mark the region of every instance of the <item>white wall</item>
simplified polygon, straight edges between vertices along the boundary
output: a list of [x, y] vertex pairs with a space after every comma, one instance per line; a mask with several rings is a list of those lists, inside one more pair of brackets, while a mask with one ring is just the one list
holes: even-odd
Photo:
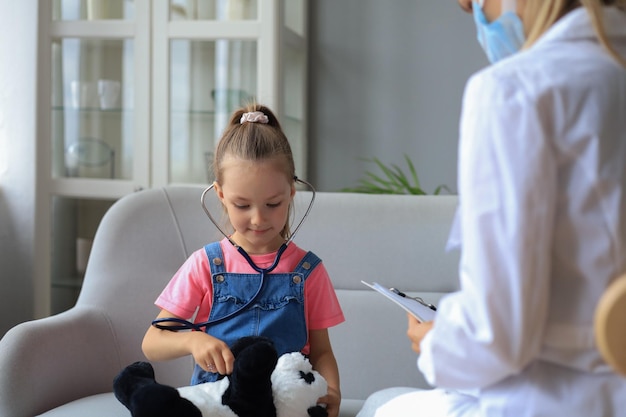
[[0, 24], [3, 34], [0, 38], [0, 337], [15, 324], [33, 317], [33, 263], [37, 261], [33, 253], [34, 229], [34, 208], [36, 121], [36, 96], [37, 0], [0, 1]]
[[431, 193], [438, 184], [445, 184], [456, 191], [456, 176], [458, 119], [463, 88], [468, 76], [488, 62], [477, 43], [472, 16], [461, 11], [456, 0], [310, 0], [310, 23], [311, 34], [309, 87], [311, 116], [309, 124], [310, 168], [308, 177], [319, 190], [332, 191], [355, 185], [366, 169], [377, 169], [371, 164], [363, 163], [358, 159], [377, 157], [384, 162], [404, 166], [403, 153], [408, 154], [414, 162], [425, 189]]

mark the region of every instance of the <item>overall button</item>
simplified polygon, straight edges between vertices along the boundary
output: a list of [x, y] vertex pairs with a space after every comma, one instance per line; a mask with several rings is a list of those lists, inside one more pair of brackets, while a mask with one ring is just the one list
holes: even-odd
[[222, 264], [222, 262], [221, 258], [217, 257], [213, 259], [213, 264], [218, 266]]
[[302, 279], [301, 276], [297, 275], [295, 276], [294, 276], [292, 280], [293, 282], [293, 283], [297, 284], [301, 283]]
[[308, 262], [304, 262], [302, 265], [303, 268], [307, 270], [309, 270], [311, 268], [311, 264]]
[[223, 275], [217, 275], [215, 278], [216, 282], [221, 283], [225, 281], [223, 280], [225, 280]]

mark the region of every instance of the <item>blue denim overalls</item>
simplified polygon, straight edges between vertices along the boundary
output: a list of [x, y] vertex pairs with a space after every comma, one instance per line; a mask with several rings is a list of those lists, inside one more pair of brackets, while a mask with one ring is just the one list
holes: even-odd
[[[319, 264], [320, 260], [314, 253], [308, 252], [299, 263], [293, 273], [267, 274], [259, 294], [253, 303], [232, 317], [206, 327], [207, 333], [224, 341], [230, 346], [240, 337], [252, 335], [262, 335], [273, 340], [279, 356], [288, 352], [300, 351], [305, 346], [308, 336], [304, 312], [304, 283], [311, 271]], [[209, 262], [213, 287], [213, 302], [208, 321], [217, 320], [239, 309], [249, 301], [259, 289], [261, 282], [261, 273], [244, 274], [226, 272], [220, 242], [215, 242], [204, 246]], [[218, 374], [204, 371], [196, 363], [191, 381], [191, 385], [218, 380]]]

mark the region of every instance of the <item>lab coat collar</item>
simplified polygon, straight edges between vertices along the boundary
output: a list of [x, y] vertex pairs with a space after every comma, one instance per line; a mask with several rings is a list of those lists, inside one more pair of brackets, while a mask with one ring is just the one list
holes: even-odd
[[[534, 44], [537, 46], [556, 41], [586, 39], [595, 39], [596, 37], [591, 20], [585, 8], [581, 6], [575, 9], [564, 16], [558, 21]], [[604, 14], [603, 21], [607, 35], [612, 38], [619, 37], [626, 38], [626, 12], [620, 10], [615, 7], [604, 7]]]

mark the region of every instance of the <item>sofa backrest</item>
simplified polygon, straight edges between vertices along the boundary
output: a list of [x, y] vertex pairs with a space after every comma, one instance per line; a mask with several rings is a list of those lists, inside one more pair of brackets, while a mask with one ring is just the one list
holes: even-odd
[[[394, 386], [429, 387], [415, 367], [417, 356], [411, 349], [406, 335], [407, 319], [404, 310], [362, 284], [361, 280], [379, 283], [388, 287], [395, 287], [411, 295], [417, 295], [436, 304], [444, 294], [455, 290], [458, 285], [458, 251], [446, 252], [445, 248], [458, 200], [456, 196], [427, 196], [318, 193], [313, 210], [295, 239], [302, 247], [313, 251], [323, 260], [336, 290], [346, 318], [344, 323], [330, 330], [331, 340], [340, 371], [343, 398], [363, 399], [376, 390]], [[297, 204], [301, 210], [309, 196], [300, 192]]]
[[[331, 341], [339, 364], [344, 398], [363, 399], [374, 390], [394, 385], [425, 386], [414, 365], [416, 358], [406, 337], [406, 315], [401, 309], [363, 285], [360, 280], [375, 281], [388, 286], [393, 286], [435, 302], [444, 294], [456, 289], [458, 254], [443, 251], [457, 201], [455, 196], [397, 196], [318, 192], [312, 211], [295, 238], [297, 245], [314, 252], [322, 259], [331, 277], [347, 320], [331, 330]], [[121, 199], [107, 212], [96, 234], [82, 290], [77, 305], [106, 311], [118, 342], [120, 367], [144, 359], [140, 348], [143, 335], [158, 311], [153, 302], [178, 268], [193, 251], [212, 241], [221, 239], [221, 235], [209, 221], [200, 205], [201, 187], [168, 187], [139, 192]], [[157, 378], [162, 382], [174, 385], [188, 385], [192, 367], [190, 357], [155, 365]], [[312, 193], [300, 190], [296, 196], [295, 224], [306, 208]], [[212, 192], [206, 202], [216, 219], [223, 219], [221, 206]]]

